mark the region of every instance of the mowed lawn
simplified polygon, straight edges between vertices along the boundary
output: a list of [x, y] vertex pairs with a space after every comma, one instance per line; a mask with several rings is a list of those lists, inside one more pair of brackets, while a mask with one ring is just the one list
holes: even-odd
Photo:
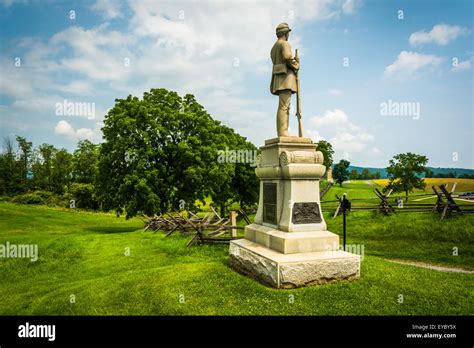
[[[466, 216], [444, 223], [430, 215], [410, 218], [372, 216], [368, 214], [354, 214], [349, 217], [348, 243], [364, 243], [365, 257], [362, 263], [361, 279], [305, 288], [282, 290], [271, 289], [233, 271], [228, 267], [227, 244], [184, 247], [190, 237], [176, 234], [164, 239], [164, 233], [144, 232], [141, 219], [126, 220], [110, 214], [76, 211], [65, 209], [22, 205], [0, 202], [0, 243], [38, 244], [40, 257], [36, 263], [26, 259], [0, 259], [0, 315], [390, 315], [449, 315], [474, 314], [474, 274], [442, 272], [388, 262], [388, 258], [413, 259], [467, 268], [473, 267], [472, 218]], [[332, 219], [325, 214], [330, 230], [341, 233], [340, 218]], [[453, 246], [459, 247], [459, 256], [452, 256]]]

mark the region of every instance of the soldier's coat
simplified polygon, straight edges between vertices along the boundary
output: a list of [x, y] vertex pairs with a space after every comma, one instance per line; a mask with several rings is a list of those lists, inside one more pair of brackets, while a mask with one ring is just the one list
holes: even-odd
[[277, 95], [279, 90], [291, 90], [292, 93], [296, 93], [297, 89], [296, 78], [294, 70], [299, 69], [299, 63], [293, 58], [290, 43], [283, 38], [279, 38], [271, 49], [271, 58], [273, 63], [272, 80], [271, 78], [270, 90], [272, 94]]

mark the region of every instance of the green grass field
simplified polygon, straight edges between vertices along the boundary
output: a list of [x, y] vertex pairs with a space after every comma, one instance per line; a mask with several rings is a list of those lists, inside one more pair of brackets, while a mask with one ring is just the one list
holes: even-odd
[[[440, 221], [440, 214], [422, 213], [409, 213], [401, 212], [388, 216], [370, 211], [350, 212], [347, 219], [349, 241], [354, 244], [364, 244], [367, 252], [371, 255], [417, 261], [422, 261], [443, 265], [447, 265], [474, 270], [474, 249], [473, 245], [474, 215], [456, 216]], [[381, 180], [370, 181], [370, 184], [362, 180], [345, 183], [342, 187], [335, 185], [326, 195], [322, 201], [333, 201], [347, 192], [348, 199], [352, 200], [353, 207], [362, 204], [375, 206], [381, 202], [374, 192], [375, 188], [383, 189], [376, 182]], [[342, 230], [342, 217], [332, 218], [338, 203], [330, 202], [322, 205], [328, 225], [328, 229], [337, 233]], [[408, 203], [425, 203], [431, 205], [428, 209], [429, 211], [437, 199], [433, 197], [419, 197], [420, 192], [414, 192], [409, 195]], [[463, 185], [469, 189], [474, 188], [474, 180], [463, 179]], [[367, 201], [358, 201], [357, 198], [371, 198], [375, 199]], [[453, 257], [453, 248], [458, 248], [458, 256]], [[461, 204], [474, 204], [473, 202], [457, 201]], [[389, 202], [396, 206], [395, 198], [391, 198]]]
[[[144, 232], [142, 220], [136, 219], [127, 220], [108, 214], [39, 206], [17, 205], [0, 201], [0, 243], [38, 244], [40, 257], [36, 263], [26, 259], [0, 259], [0, 315], [463, 315], [474, 315], [474, 274], [451, 273], [392, 263], [388, 259], [413, 260], [474, 270], [473, 226], [474, 216], [455, 217], [442, 222], [435, 214], [401, 214], [387, 217], [365, 212], [351, 213], [348, 218], [348, 244], [363, 244], [365, 253], [359, 280], [296, 289], [280, 290], [268, 288], [228, 268], [227, 244], [184, 247], [190, 237], [176, 234], [164, 239], [164, 233]], [[352, 194], [363, 196], [374, 189], [363, 182], [354, 182], [342, 188]], [[341, 235], [341, 218], [332, 219], [328, 211], [325, 215], [329, 230]], [[459, 255], [453, 256], [453, 247], [457, 247]], [[332, 189], [327, 195], [333, 195], [340, 189]], [[403, 295], [403, 303], [398, 303], [399, 295]], [[76, 303], [70, 302], [73, 294]]]

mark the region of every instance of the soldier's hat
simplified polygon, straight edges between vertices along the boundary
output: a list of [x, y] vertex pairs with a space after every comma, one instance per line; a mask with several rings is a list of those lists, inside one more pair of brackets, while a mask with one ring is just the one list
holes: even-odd
[[276, 28], [276, 35], [279, 36], [291, 31], [288, 24], [286, 23], [280, 23]]

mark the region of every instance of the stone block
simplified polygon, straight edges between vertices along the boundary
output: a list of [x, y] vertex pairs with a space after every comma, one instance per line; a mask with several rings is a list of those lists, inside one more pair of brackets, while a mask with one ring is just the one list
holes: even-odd
[[277, 288], [293, 288], [316, 284], [320, 284], [342, 280], [358, 279], [360, 275], [360, 256], [338, 250], [291, 254], [283, 254], [248, 240], [244, 239], [231, 241], [229, 251], [231, 267], [237, 271], [245, 275], [253, 278], [269, 286]]
[[245, 227], [245, 239], [249, 240], [266, 247], [284, 254], [288, 254], [312, 252], [320, 251], [337, 250], [339, 249], [339, 236], [331, 232], [327, 231], [297, 232], [284, 232], [269, 227], [256, 224], [252, 224]]

